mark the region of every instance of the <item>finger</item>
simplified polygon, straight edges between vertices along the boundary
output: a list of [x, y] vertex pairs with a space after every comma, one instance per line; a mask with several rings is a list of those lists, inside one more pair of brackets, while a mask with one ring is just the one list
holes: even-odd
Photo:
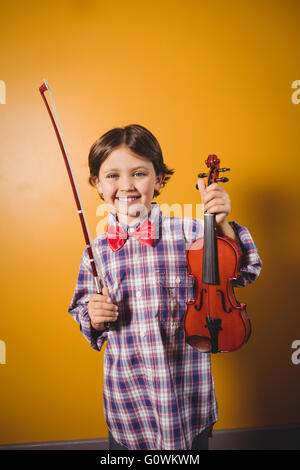
[[90, 302], [94, 302], [101, 301], [103, 297], [102, 294], [93, 294], [90, 298]]
[[107, 286], [104, 286], [102, 289], [102, 295], [109, 296], [109, 294]]
[[102, 295], [100, 295], [100, 297], [96, 300], [92, 300], [90, 303], [94, 306], [92, 307], [99, 308], [103, 308], [101, 307], [105, 304], [111, 305], [114, 305], [111, 300], [111, 299], [106, 296]]
[[215, 191], [207, 192], [206, 192], [204, 200], [204, 203], [206, 203], [212, 200], [217, 198], [219, 199], [223, 199], [227, 201], [231, 200], [230, 199], [229, 195], [225, 192], [224, 192], [217, 190], [213, 190]]
[[107, 287], [105, 286], [102, 290], [103, 298], [105, 299], [105, 303], [106, 302], [112, 303], [112, 301], [110, 297], [109, 296], [109, 292]]
[[118, 311], [118, 306], [114, 304], [105, 302], [100, 302], [96, 303], [93, 303], [92, 306], [93, 311], [97, 311], [98, 312], [102, 310], [109, 311]]
[[95, 309], [97, 310], [92, 309], [91, 311], [91, 315], [94, 317], [99, 319], [100, 318], [104, 316], [113, 317], [115, 317], [119, 315], [119, 311], [116, 309], [110, 310], [112, 309], [100, 309], [102, 310]]
[[216, 190], [219, 190], [223, 192], [226, 192], [224, 188], [224, 187], [217, 183], [213, 183], [206, 187], [207, 191], [208, 192]]
[[94, 328], [100, 327], [100, 328], [98, 329], [102, 329], [104, 325], [108, 323], [108, 324], [117, 321], [114, 319], [105, 319], [98, 321], [100, 320], [91, 319], [91, 322]]
[[225, 207], [224, 205], [215, 205], [206, 210], [208, 213], [213, 214], [224, 214], [224, 215], [228, 216], [229, 212]]
[[205, 181], [201, 178], [199, 178], [197, 183], [198, 189], [199, 190], [202, 202], [204, 202], [205, 194], [205, 190], [206, 186], [205, 185]]
[[227, 199], [221, 198], [213, 198], [213, 199], [205, 203], [204, 206], [205, 210], [206, 210], [214, 206], [219, 205], [217, 206], [229, 207], [229, 202]]
[[206, 189], [206, 195], [210, 195], [211, 193], [220, 194], [228, 195], [228, 194], [224, 188], [216, 183], [215, 183], [211, 185], [209, 185]]
[[94, 304], [92, 305], [97, 305], [102, 304], [107, 302], [112, 303], [111, 299], [106, 295], [102, 294], [93, 294], [90, 298], [90, 303]]
[[106, 322], [115, 321], [118, 319], [118, 315], [115, 313], [113, 314], [104, 313], [100, 314], [93, 314], [92, 317], [92, 321], [95, 323], [101, 323]]

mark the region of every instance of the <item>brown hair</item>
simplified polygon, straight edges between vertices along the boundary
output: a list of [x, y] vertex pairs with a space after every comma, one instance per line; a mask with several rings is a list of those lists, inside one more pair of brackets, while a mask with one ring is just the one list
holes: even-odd
[[[89, 183], [94, 187], [94, 179], [98, 177], [101, 164], [102, 164], [114, 149], [122, 145], [126, 145], [130, 150], [138, 155], [146, 158], [151, 161], [154, 167], [156, 175], [160, 173], [164, 173], [165, 177], [162, 183], [163, 188], [170, 177], [166, 175], [173, 175], [175, 171], [174, 169], [170, 169], [164, 164], [161, 148], [157, 140], [151, 132], [141, 125], [133, 124], [123, 127], [125, 128], [113, 128], [101, 136], [93, 145], [90, 150], [88, 159], [90, 171]], [[154, 197], [160, 195], [159, 191], [155, 190], [154, 193]], [[104, 198], [100, 195], [101, 199]]]

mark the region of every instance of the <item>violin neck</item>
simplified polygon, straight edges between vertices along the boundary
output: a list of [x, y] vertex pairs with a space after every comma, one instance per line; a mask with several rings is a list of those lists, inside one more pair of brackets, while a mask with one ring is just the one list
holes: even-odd
[[202, 282], [206, 284], [219, 285], [219, 271], [218, 260], [217, 241], [215, 229], [215, 214], [204, 213], [204, 236], [203, 259]]

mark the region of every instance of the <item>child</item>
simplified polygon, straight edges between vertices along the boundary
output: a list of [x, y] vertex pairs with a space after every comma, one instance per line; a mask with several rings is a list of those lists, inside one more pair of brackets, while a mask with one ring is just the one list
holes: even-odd
[[[81, 259], [79, 275], [69, 311], [79, 324], [82, 333], [94, 349], [99, 351], [107, 340], [104, 358], [104, 389], [103, 393], [105, 417], [109, 430], [111, 449], [184, 450], [207, 448], [207, 437], [218, 416], [211, 366], [210, 354], [200, 352], [186, 343], [183, 325], [186, 302], [195, 297], [195, 281], [188, 273], [186, 263], [186, 252], [192, 241], [203, 236], [203, 221], [191, 218], [165, 217], [157, 204], [151, 202], [174, 172], [165, 165], [159, 144], [151, 132], [138, 124], [110, 130], [96, 141], [89, 153], [90, 181], [97, 189], [101, 198], [114, 209], [109, 213], [107, 231], [96, 238], [94, 244], [106, 285], [101, 294], [95, 294], [94, 282], [86, 249]], [[200, 178], [198, 184], [205, 210], [216, 214], [216, 227], [219, 233], [229, 236], [239, 242], [243, 252], [243, 261], [235, 286], [246, 286], [258, 277], [262, 264], [255, 245], [247, 229], [234, 222], [226, 221], [230, 211], [230, 199], [225, 189], [216, 183], [206, 187]]]

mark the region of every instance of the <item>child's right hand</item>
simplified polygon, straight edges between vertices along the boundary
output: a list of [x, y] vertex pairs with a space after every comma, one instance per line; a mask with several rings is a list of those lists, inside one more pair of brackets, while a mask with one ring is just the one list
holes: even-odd
[[91, 324], [94, 329], [99, 331], [104, 329], [105, 327], [104, 323], [116, 321], [118, 317], [118, 306], [114, 305], [109, 297], [108, 289], [105, 286], [102, 290], [102, 294], [93, 294], [90, 298], [88, 305], [88, 313], [91, 320]]

